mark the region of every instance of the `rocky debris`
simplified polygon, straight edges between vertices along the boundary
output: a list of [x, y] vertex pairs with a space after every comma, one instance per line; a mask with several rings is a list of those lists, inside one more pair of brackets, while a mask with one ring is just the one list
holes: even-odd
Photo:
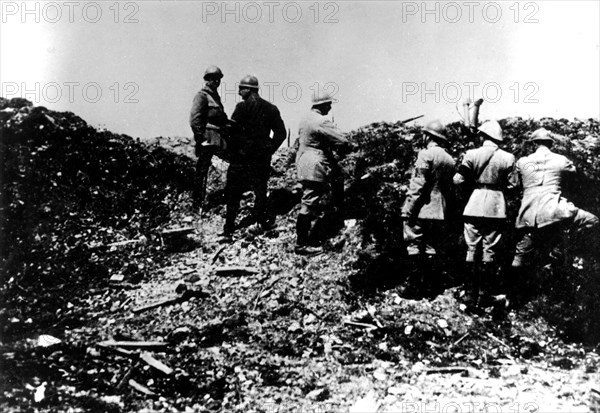
[[[298, 257], [293, 251], [297, 195], [291, 152], [283, 149], [274, 160], [271, 189], [283, 188], [281, 199], [287, 203], [277, 220], [277, 233], [249, 236], [239, 230], [233, 243], [221, 247], [216, 242], [223, 223], [218, 206], [200, 220], [192, 211], [185, 176], [193, 170], [193, 161], [156, 147], [142, 146], [126, 137], [95, 131], [73, 114], [57, 114], [15, 99], [0, 102], [3, 154], [7, 150], [17, 158], [3, 158], [3, 191], [13, 191], [2, 208], [14, 208], [2, 224], [16, 241], [2, 260], [2, 269], [9, 271], [2, 285], [3, 342], [0, 346], [0, 405], [3, 411], [205, 412], [379, 411], [439, 411], [461, 401], [460, 410], [479, 411], [487, 406], [501, 410], [573, 411], [597, 408], [600, 358], [596, 347], [566, 342], [558, 312], [591, 307], [584, 301], [572, 300], [566, 308], [557, 283], [554, 297], [548, 293], [497, 320], [490, 311], [467, 312], [457, 288], [448, 288], [429, 297], [405, 297], [400, 289], [381, 286], [383, 276], [402, 278], [402, 260], [386, 260], [395, 253], [394, 210], [402, 200], [402, 187], [415, 154], [410, 143], [420, 128], [378, 124], [353, 133], [354, 141], [362, 144], [348, 159], [348, 203], [358, 207], [347, 212], [346, 224], [317, 257]], [[585, 150], [596, 151], [597, 121], [574, 123], [546, 120], [573, 130], [561, 131], [566, 136], [579, 135]], [[176, 247], [160, 243], [160, 231], [193, 226], [195, 220], [202, 223]], [[133, 309], [183, 295], [192, 285], [205, 294], [133, 314]], [[534, 121], [506, 120], [507, 130], [533, 129]], [[580, 280], [589, 268], [589, 260], [569, 274], [568, 284]], [[91, 247], [137, 239], [143, 235], [148, 241], [107, 249]], [[216, 268], [252, 268], [239, 276], [220, 276]], [[82, 184], [91, 182], [101, 196], [85, 198]], [[593, 169], [584, 169], [586, 179], [598, 179]], [[59, 169], [66, 159], [78, 162], [73, 167]], [[389, 226], [389, 236], [380, 229], [378, 219]], [[357, 280], [370, 283], [372, 288], [357, 288]], [[107, 281], [117, 273], [124, 278], [112, 284]], [[34, 246], [34, 253], [25, 254], [25, 246]], [[546, 274], [545, 282], [561, 273]], [[122, 194], [129, 202], [114, 201]], [[571, 155], [580, 150], [573, 142]], [[252, 205], [248, 196], [243, 207]]]

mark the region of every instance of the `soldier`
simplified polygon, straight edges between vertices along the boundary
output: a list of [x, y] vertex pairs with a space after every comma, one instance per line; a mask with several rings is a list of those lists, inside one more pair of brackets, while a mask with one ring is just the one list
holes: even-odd
[[523, 231], [522, 236], [516, 247], [516, 251], [512, 265], [517, 268], [530, 265], [532, 253], [538, 248], [546, 255], [554, 246], [562, 228], [567, 226], [574, 227], [575, 232], [597, 227], [599, 222], [598, 217], [577, 207], [562, 196], [561, 191], [561, 186], [565, 173], [575, 173], [575, 168], [571, 161], [563, 156], [550, 151], [556, 139], [548, 130], [541, 128], [532, 133], [532, 139], [536, 146], [536, 150], [533, 154], [519, 159], [517, 163], [517, 169], [523, 190], [523, 196], [515, 227]]
[[330, 111], [334, 100], [328, 93], [323, 92], [313, 95], [311, 111], [301, 121], [299, 127], [299, 146], [296, 158], [297, 175], [303, 189], [300, 211], [297, 220], [296, 230], [297, 238], [295, 250], [296, 254], [307, 255], [318, 254], [323, 250], [319, 245], [323, 238], [325, 216], [332, 205], [332, 199], [339, 203], [343, 193], [343, 182], [340, 168], [334, 154], [334, 150], [340, 151], [348, 148], [349, 144], [345, 136], [326, 116]]
[[[243, 78], [239, 85], [239, 94], [244, 101], [238, 103], [232, 115], [232, 119], [238, 132], [237, 138], [231, 138], [229, 153], [231, 157], [227, 175], [226, 195], [227, 199], [227, 209], [223, 235], [226, 240], [233, 234], [240, 201], [242, 194], [249, 188], [253, 189], [255, 196], [253, 218], [257, 224], [254, 230], [261, 231], [272, 227], [274, 219], [267, 210], [267, 187], [271, 166], [271, 159], [272, 155], [286, 138], [286, 132], [284, 123], [276, 106], [261, 98], [258, 93], [259, 83], [255, 76], [248, 75]], [[269, 137], [272, 130], [273, 138]]]
[[[473, 189], [463, 213], [465, 218], [464, 229], [464, 236], [467, 247], [466, 262], [473, 266], [469, 283], [471, 287], [469, 293], [478, 299], [481, 294], [481, 278], [482, 274], [474, 264], [480, 261], [478, 250], [481, 244], [482, 250], [483, 274], [491, 277], [495, 269], [492, 265], [496, 259], [496, 253], [502, 238], [502, 231], [506, 218], [506, 203], [504, 195], [505, 190], [513, 188], [517, 185], [517, 178], [515, 172], [515, 159], [513, 155], [499, 148], [499, 144], [503, 141], [503, 132], [497, 121], [488, 121], [481, 126], [478, 133], [484, 141], [480, 148], [467, 151], [459, 168], [454, 177], [454, 183], [464, 190]], [[495, 280], [484, 280], [489, 283]]]
[[[414, 267], [412, 273], [416, 272], [420, 266], [420, 276], [432, 269], [433, 259], [441, 250], [444, 239], [445, 228], [444, 221], [447, 216], [447, 204], [451, 203], [452, 181], [455, 164], [454, 160], [444, 149], [448, 141], [445, 128], [439, 121], [435, 120], [426, 125], [423, 131], [426, 142], [426, 149], [419, 151], [402, 211], [402, 216], [404, 220], [404, 237], [407, 244], [407, 252]], [[422, 277], [418, 282], [423, 282]]]
[[226, 147], [224, 136], [224, 129], [228, 121], [217, 90], [223, 76], [221, 69], [216, 66], [209, 66], [204, 73], [205, 86], [195, 95], [190, 115], [190, 124], [194, 135], [195, 145], [195, 152], [197, 157], [196, 172], [193, 194], [193, 202], [194, 208], [202, 208], [206, 191], [208, 172], [214, 155], [225, 157], [224, 151]]

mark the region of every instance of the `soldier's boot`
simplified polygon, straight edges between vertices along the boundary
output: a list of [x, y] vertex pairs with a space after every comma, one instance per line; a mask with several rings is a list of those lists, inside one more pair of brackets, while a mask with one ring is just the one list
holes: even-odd
[[422, 283], [422, 278], [421, 257], [417, 254], [412, 254], [407, 256], [406, 263], [402, 272], [404, 276], [404, 279], [398, 287], [398, 291], [403, 297], [411, 298], [417, 295], [420, 291]]
[[482, 307], [486, 307], [492, 304], [494, 291], [498, 289], [495, 287], [496, 279], [496, 265], [492, 262], [484, 262], [481, 264], [480, 279], [480, 288], [479, 293], [478, 306]]
[[508, 285], [507, 292], [508, 298], [511, 302], [513, 307], [519, 307], [528, 302], [532, 294], [531, 287], [532, 281], [531, 279], [533, 275], [532, 266], [528, 265], [526, 266], [513, 266], [508, 269], [505, 277]]
[[472, 308], [476, 307], [478, 303], [481, 286], [481, 267], [480, 263], [474, 262], [468, 262], [466, 268], [466, 279], [464, 285], [464, 289], [465, 293], [463, 297], [464, 302], [467, 306]]
[[303, 255], [312, 255], [317, 254], [322, 252], [322, 248], [310, 246], [310, 235], [311, 229], [313, 225], [313, 217], [309, 215], [303, 214], [299, 214], [297, 219], [296, 226], [296, 236], [297, 236], [295, 249], [294, 250], [296, 254]]
[[438, 254], [434, 254], [432, 255], [427, 255], [424, 265], [425, 270], [424, 289], [425, 294], [432, 297], [443, 292], [445, 290], [446, 274], [444, 269], [442, 260]]

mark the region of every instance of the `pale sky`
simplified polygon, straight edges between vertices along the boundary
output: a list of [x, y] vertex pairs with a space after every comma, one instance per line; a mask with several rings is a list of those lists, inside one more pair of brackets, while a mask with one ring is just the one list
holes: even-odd
[[165, 1], [29, 2], [1, 0], [0, 31], [0, 94], [6, 97], [22, 96], [51, 109], [74, 112], [93, 125], [137, 137], [192, 135], [187, 119], [194, 95], [203, 85], [202, 75], [207, 65], [216, 64], [225, 72], [221, 93], [227, 114], [231, 115], [238, 98], [236, 84], [245, 74], [256, 74], [262, 86], [261, 95], [277, 105], [287, 126], [295, 137], [299, 120], [310, 107], [310, 96], [316, 86], [335, 92], [334, 120], [343, 131], [378, 121], [395, 121], [423, 114], [422, 124], [436, 117], [447, 123], [458, 120], [456, 104], [474, 91], [472, 98], [485, 97], [481, 119], [512, 117], [600, 118], [600, 1], [505, 1], [424, 2], [420, 1], [250, 2]]

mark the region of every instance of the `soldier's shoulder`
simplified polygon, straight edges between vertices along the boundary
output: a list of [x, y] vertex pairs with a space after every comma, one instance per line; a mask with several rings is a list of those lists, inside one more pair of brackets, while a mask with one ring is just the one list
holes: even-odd
[[465, 153], [464, 157], [473, 157], [477, 156], [481, 151], [482, 153], [482, 147], [480, 147], [478, 148], [468, 149]]
[[271, 109], [278, 110], [277, 106], [271, 102], [261, 97], [259, 97], [259, 101], [262, 105]]
[[503, 149], [499, 149], [498, 152], [505, 158], [510, 160], [514, 160], [515, 158], [514, 154], [511, 153]]

